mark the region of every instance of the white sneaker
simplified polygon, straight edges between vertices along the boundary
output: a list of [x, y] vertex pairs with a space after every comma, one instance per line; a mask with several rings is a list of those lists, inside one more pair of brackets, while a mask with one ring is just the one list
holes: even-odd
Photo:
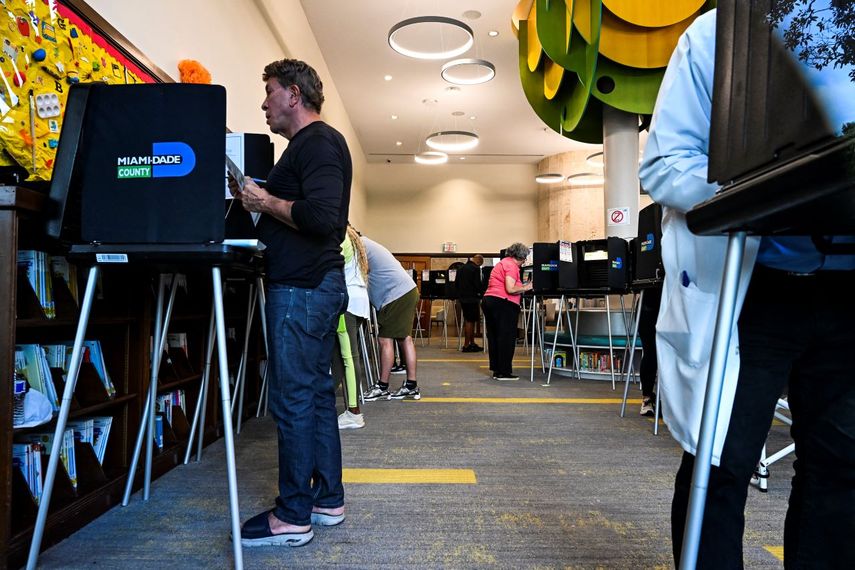
[[655, 415], [655, 411], [653, 399], [649, 397], [644, 397], [641, 405], [639, 414], [642, 416], [647, 416], [652, 417]]
[[347, 410], [338, 416], [338, 427], [340, 430], [347, 429], [356, 429], [363, 428], [365, 425], [363, 414], [355, 414]]

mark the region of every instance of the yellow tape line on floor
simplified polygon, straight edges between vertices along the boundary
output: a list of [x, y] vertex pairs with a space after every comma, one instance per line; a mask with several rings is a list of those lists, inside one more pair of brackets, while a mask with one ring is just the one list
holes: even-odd
[[780, 561], [784, 561], [784, 550], [783, 546], [765, 546], [763, 547]]
[[343, 468], [343, 483], [384, 484], [477, 484], [475, 472], [471, 469], [377, 469]]
[[[437, 358], [418, 358], [418, 363], [431, 363], [454, 362], [464, 362], [468, 363], [489, 362], [489, 360], [483, 358], [479, 359], [469, 358], [447, 358], [443, 359]], [[530, 363], [530, 359], [517, 359], [512, 361], [513, 363], [522, 364]]]
[[[407, 402], [440, 403], [484, 403], [507, 404], [593, 404], [600, 405], [604, 404], [608, 405], [621, 404], [622, 398], [512, 398], [490, 397], [423, 397], [419, 400], [403, 400]], [[627, 400], [627, 404], [640, 404], [643, 400], [631, 398]]]

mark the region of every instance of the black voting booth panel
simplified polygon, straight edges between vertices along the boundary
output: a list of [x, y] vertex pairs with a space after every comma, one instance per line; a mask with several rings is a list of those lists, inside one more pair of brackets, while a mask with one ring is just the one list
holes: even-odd
[[608, 250], [608, 240], [604, 239], [597, 240], [587, 240], [578, 242], [580, 255], [579, 280], [579, 288], [584, 289], [604, 289], [608, 288], [608, 275], [609, 271]]
[[422, 270], [420, 294], [420, 298], [425, 299], [432, 299], [432, 285], [430, 279], [430, 270]]
[[492, 271], [495, 266], [483, 266], [480, 268], [481, 274], [482, 292], [487, 288]]
[[203, 262], [248, 260], [253, 255], [221, 245], [225, 233], [224, 174], [225, 138], [225, 90], [222, 86], [186, 84], [109, 85], [97, 83], [75, 85], [70, 88], [48, 203], [46, 230], [49, 235], [74, 245], [70, 256], [87, 258], [102, 251], [120, 249], [126, 253], [128, 261], [198, 261]]
[[[855, 123], [855, 83], [843, 84], [834, 103], [822, 99], [819, 93], [828, 92], [830, 78], [837, 73], [847, 74], [852, 65], [837, 68], [831, 63], [813, 81], [805, 63], [784, 47], [768, 24], [769, 0], [736, 1], [721, 0], [717, 15], [715, 83], [711, 116], [709, 179], [725, 187], [718, 195], [686, 215], [689, 229], [698, 234], [717, 234], [738, 230], [764, 235], [851, 234], [855, 210]], [[849, 127], [830, 122], [829, 106], [846, 111]]]
[[633, 287], [651, 286], [660, 283], [664, 277], [664, 270], [661, 253], [661, 229], [662, 209], [659, 204], [651, 204], [639, 211], [638, 228], [638, 236], [632, 242], [633, 259], [632, 282]]
[[578, 242], [560, 241], [556, 244], [559, 249], [558, 280], [558, 287], [562, 290], [576, 290], [580, 288], [580, 247]]
[[[68, 225], [80, 234], [69, 236], [71, 240], [92, 243], [202, 243], [222, 241], [224, 230], [223, 180], [225, 145], [225, 90], [222, 86], [182, 84], [147, 84], [129, 85], [77, 84], [70, 89], [50, 194], [51, 207], [48, 234], [60, 238], [66, 203], [76, 207], [69, 214], [80, 217]], [[79, 193], [79, 211], [76, 197], [70, 198], [69, 193]]]
[[532, 249], [532, 292], [540, 296], [545, 295], [553, 295], [558, 294], [559, 282], [559, 250], [558, 243], [550, 243], [538, 242], [533, 244]]
[[629, 242], [623, 238], [617, 237], [609, 237], [607, 240], [608, 264], [607, 271], [607, 284], [609, 288], [614, 291], [626, 291], [630, 285], [632, 274], [633, 264], [634, 266], [632, 251]]
[[430, 270], [427, 291], [425, 289], [425, 284], [424, 279], [422, 285], [423, 287], [421, 296], [425, 298], [436, 299], [450, 299], [454, 298], [455, 290], [453, 283], [451, 283], [449, 273], [455, 270]]

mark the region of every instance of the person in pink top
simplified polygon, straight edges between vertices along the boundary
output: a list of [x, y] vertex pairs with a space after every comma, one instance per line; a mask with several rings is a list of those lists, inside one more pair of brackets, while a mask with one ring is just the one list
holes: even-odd
[[487, 337], [489, 348], [489, 360], [494, 380], [519, 380], [512, 372], [512, 364], [517, 338], [517, 325], [520, 308], [521, 293], [532, 289], [531, 283], [522, 283], [520, 279], [520, 268], [528, 256], [529, 248], [521, 243], [515, 243], [506, 250], [507, 255], [492, 270], [482, 302], [482, 306], [485, 317]]

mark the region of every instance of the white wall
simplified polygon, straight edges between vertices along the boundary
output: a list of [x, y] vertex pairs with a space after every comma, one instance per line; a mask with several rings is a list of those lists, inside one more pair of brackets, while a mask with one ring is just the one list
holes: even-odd
[[360, 229], [394, 252], [440, 252], [442, 242], [454, 241], [461, 252], [496, 251], [516, 241], [531, 243], [536, 240], [537, 202], [536, 185], [534, 181], [536, 166], [532, 164], [486, 164], [429, 166], [400, 164], [371, 164], [366, 167], [365, 185], [368, 190], [368, 226]]
[[[178, 80], [177, 62], [183, 59], [196, 59], [211, 72], [213, 83], [225, 86], [227, 90], [227, 126], [235, 132], [269, 133], [261, 107], [264, 94], [261, 72], [266, 64], [284, 57], [292, 57], [305, 60], [317, 70], [324, 84], [326, 101], [323, 114], [324, 119], [343, 133], [348, 142], [354, 162], [354, 177], [351, 202], [351, 219], [358, 223], [364, 223], [366, 202], [363, 180], [364, 154], [298, 0], [86, 0], [89, 5], [159, 67]], [[282, 137], [274, 136], [277, 158], [287, 143]]]

